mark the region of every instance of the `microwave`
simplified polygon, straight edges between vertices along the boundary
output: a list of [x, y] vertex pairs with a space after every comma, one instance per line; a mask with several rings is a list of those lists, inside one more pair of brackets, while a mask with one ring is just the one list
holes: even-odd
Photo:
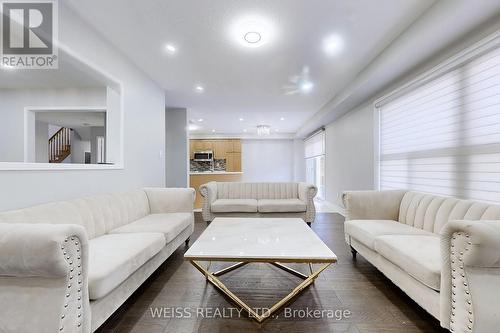
[[192, 158], [196, 161], [213, 161], [213, 151], [195, 151], [194, 154], [194, 158]]

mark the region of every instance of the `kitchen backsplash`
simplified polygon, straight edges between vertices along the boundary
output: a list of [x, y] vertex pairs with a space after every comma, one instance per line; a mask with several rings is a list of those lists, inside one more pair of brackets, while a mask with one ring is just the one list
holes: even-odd
[[[190, 161], [190, 171], [193, 172], [202, 172], [211, 171], [211, 163], [207, 161], [196, 161], [192, 159]], [[214, 162], [214, 171], [226, 171], [226, 160], [224, 159], [215, 159]]]

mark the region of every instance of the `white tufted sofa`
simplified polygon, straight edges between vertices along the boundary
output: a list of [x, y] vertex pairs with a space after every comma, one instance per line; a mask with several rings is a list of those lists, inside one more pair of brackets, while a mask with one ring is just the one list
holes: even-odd
[[454, 332], [474, 332], [481, 333], [498, 332], [500, 325], [500, 206], [487, 203], [438, 196], [408, 191], [355, 191], [344, 193], [343, 199], [346, 211], [345, 236], [355, 258], [357, 251], [388, 277], [416, 302], [439, 320], [442, 326]]
[[35, 332], [39, 333], [68, 332], [93, 332], [183, 243], [188, 240], [193, 231], [194, 224], [193, 209], [194, 189], [173, 189], [147, 188], [131, 192], [98, 196], [63, 202], [50, 203], [0, 214], [0, 332]]
[[315, 211], [314, 200], [317, 190], [315, 186], [307, 183], [256, 183], [234, 182], [210, 182], [200, 186], [200, 192], [203, 198], [202, 214], [205, 221], [210, 222], [217, 216], [261, 216], [270, 217], [273, 215], [281, 217], [300, 217], [309, 224], [313, 222], [315, 218]]

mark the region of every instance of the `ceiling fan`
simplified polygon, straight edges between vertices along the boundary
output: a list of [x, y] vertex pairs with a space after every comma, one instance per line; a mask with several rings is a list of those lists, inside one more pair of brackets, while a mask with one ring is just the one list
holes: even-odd
[[300, 74], [289, 77], [288, 84], [283, 86], [282, 87], [285, 95], [289, 95], [302, 94], [308, 93], [313, 90], [314, 85], [310, 78], [310, 71], [308, 66], [304, 66]]

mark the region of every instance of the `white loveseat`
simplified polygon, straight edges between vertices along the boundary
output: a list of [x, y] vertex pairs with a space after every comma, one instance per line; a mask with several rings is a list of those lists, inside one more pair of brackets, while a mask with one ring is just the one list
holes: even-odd
[[307, 183], [258, 183], [236, 182], [210, 182], [200, 186], [200, 192], [203, 198], [202, 214], [205, 221], [210, 222], [217, 216], [261, 216], [270, 217], [273, 215], [281, 217], [299, 217], [309, 224], [313, 222], [315, 218], [315, 211], [314, 200], [317, 190], [315, 186]]
[[354, 256], [358, 252], [375, 266], [397, 285], [417, 303], [439, 320], [442, 326], [454, 332], [472, 332], [483, 333], [498, 332], [500, 325], [500, 206], [487, 203], [438, 196], [408, 191], [359, 191], [345, 193], [343, 198], [346, 211], [345, 234], [347, 243], [351, 246]]
[[193, 207], [194, 189], [171, 189], [147, 188], [131, 192], [98, 196], [63, 202], [50, 203], [0, 214], [0, 332], [35, 332], [39, 333], [68, 332], [94, 332], [183, 242], [188, 241], [194, 226]]

